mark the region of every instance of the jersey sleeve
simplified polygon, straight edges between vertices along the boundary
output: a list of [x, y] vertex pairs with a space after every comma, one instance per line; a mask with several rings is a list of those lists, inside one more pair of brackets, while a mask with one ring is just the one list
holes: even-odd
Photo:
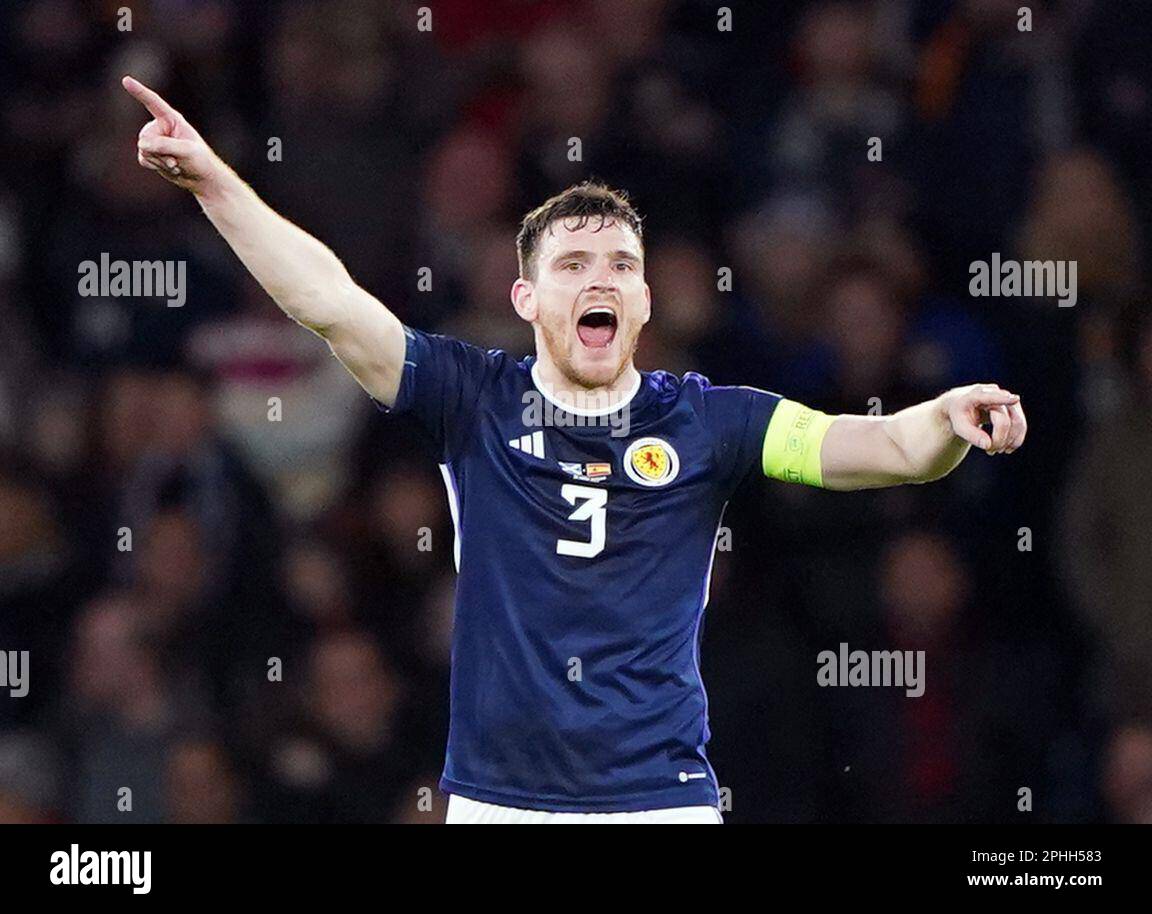
[[431, 437], [442, 460], [449, 461], [458, 453], [474, 426], [482, 391], [495, 372], [502, 353], [494, 350], [488, 351], [447, 336], [428, 333], [405, 326], [406, 348], [402, 377], [395, 404], [390, 408], [377, 404], [384, 412], [412, 415]]
[[714, 435], [721, 479], [732, 489], [757, 465], [765, 476], [786, 482], [823, 487], [821, 448], [824, 437], [835, 417], [770, 392], [748, 387], [707, 387], [704, 392], [707, 408], [708, 423]]
[[721, 483], [727, 490], [732, 491], [753, 468], [761, 464], [764, 437], [772, 417], [783, 398], [777, 394], [750, 387], [707, 386], [704, 391], [706, 422], [712, 435]]

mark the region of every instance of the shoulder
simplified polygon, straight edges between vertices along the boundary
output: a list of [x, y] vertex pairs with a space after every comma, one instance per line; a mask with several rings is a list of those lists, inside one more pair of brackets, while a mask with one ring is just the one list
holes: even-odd
[[671, 405], [680, 402], [686, 403], [704, 416], [710, 411], [720, 411], [758, 402], [773, 404], [782, 398], [778, 394], [757, 388], [743, 385], [715, 385], [708, 377], [692, 370], [679, 376], [669, 371], [658, 370], [643, 373], [644, 382], [651, 388], [660, 402]]
[[406, 347], [406, 361], [413, 366], [430, 363], [445, 366], [454, 365], [467, 371], [481, 373], [490, 377], [495, 377], [508, 374], [527, 373], [524, 366], [502, 349], [486, 349], [467, 342], [450, 335], [420, 330], [405, 325]]
[[687, 372], [680, 376], [665, 370], [656, 370], [642, 373], [642, 382], [658, 402], [665, 404], [673, 404], [684, 399], [692, 403], [702, 403], [706, 391], [712, 389], [712, 385], [706, 377], [696, 372]]

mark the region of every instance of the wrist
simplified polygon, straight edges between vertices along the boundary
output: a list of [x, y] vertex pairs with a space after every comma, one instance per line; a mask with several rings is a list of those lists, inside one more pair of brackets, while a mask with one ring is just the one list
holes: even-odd
[[213, 154], [210, 160], [210, 166], [200, 180], [190, 188], [192, 192], [205, 208], [220, 205], [233, 195], [237, 187], [242, 184], [238, 176], [223, 161]]
[[952, 417], [952, 410], [954, 402], [960, 391], [954, 388], [939, 395], [934, 402], [933, 414], [937, 425], [945, 435], [947, 435], [952, 444], [963, 443], [967, 446], [966, 440], [956, 432], [956, 427]]
[[952, 391], [950, 390], [939, 394], [932, 402], [932, 408], [931, 413], [936, 424], [946, 424], [951, 428], [950, 409]]

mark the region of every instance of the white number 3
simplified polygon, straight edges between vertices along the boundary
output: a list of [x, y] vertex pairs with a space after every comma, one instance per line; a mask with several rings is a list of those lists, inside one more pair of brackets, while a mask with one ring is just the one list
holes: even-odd
[[[561, 489], [561, 495], [569, 504], [577, 507], [567, 519], [575, 521], [591, 521], [591, 539], [587, 542], [559, 539], [556, 545], [557, 554], [586, 558], [593, 558], [604, 549], [606, 538], [606, 505], [609, 492], [605, 489], [571, 484], [564, 484]], [[578, 500], [583, 501], [578, 506]]]

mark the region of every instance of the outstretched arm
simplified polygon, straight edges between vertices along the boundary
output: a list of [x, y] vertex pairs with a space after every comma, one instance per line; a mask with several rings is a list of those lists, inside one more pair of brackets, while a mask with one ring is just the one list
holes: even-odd
[[[787, 481], [800, 482], [835, 490], [849, 490], [934, 481], [948, 474], [963, 460], [972, 445], [990, 454], [1011, 453], [1022, 445], [1028, 427], [1019, 397], [993, 384], [977, 384], [950, 390], [933, 399], [885, 417], [851, 415], [829, 416], [790, 401], [781, 401], [769, 425], [763, 448], [764, 474]], [[980, 427], [990, 423], [991, 433]]]
[[[934, 481], [950, 473], [964, 458], [972, 445], [990, 454], [1011, 453], [1023, 443], [1027, 428], [1019, 397], [993, 384], [977, 384], [948, 391], [938, 397], [885, 417], [842, 415], [829, 425], [820, 456], [825, 488], [845, 490]], [[991, 423], [991, 434], [980, 426]]]
[[222, 161], [184, 117], [155, 92], [129, 76], [122, 80], [123, 87], [147, 109], [153, 118], [138, 134], [138, 162], [176, 185], [193, 193], [207, 216], [254, 277], [287, 315], [325, 339], [336, 356], [369, 394], [386, 405], [393, 406], [399, 387], [405, 355], [405, 335], [400, 321], [383, 304], [356, 284], [344, 266], [328, 247], [272, 210]]

